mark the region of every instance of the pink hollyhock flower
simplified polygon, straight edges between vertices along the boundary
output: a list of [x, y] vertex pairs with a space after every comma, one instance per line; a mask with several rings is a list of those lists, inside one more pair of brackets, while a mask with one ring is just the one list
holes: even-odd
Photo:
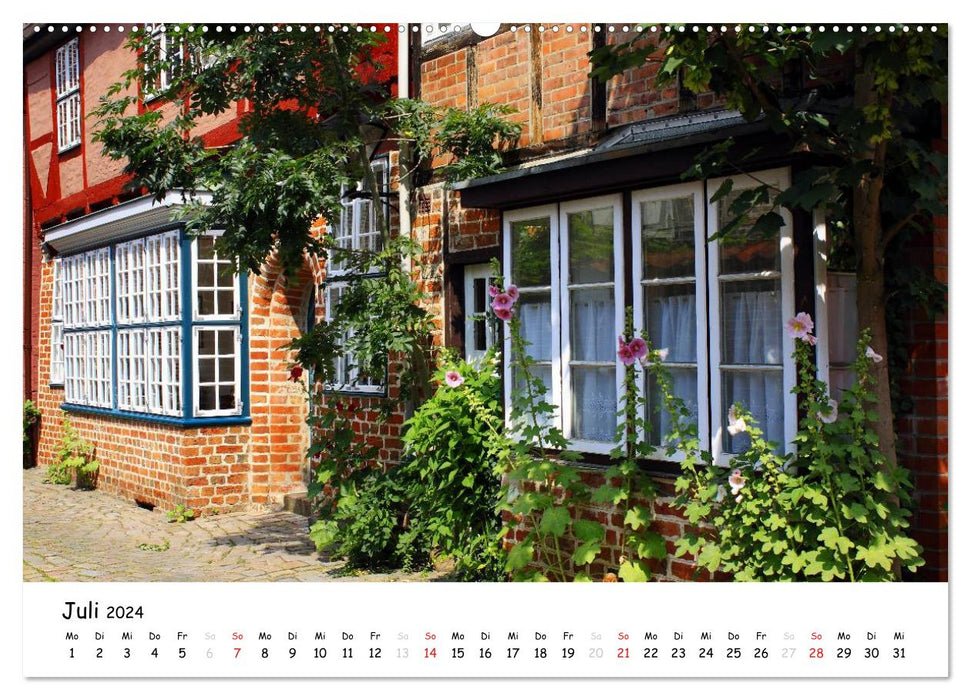
[[489, 285], [488, 291], [489, 297], [493, 298], [499, 294], [501, 290], [494, 285]]
[[828, 402], [827, 409], [822, 411], [817, 412], [817, 416], [822, 423], [830, 424], [834, 423], [838, 417], [838, 402], [831, 398]]
[[509, 285], [507, 288], [505, 293], [511, 298], [513, 302], [517, 301], [519, 297], [519, 291], [517, 285]]
[[617, 353], [618, 357], [623, 364], [628, 366], [634, 363], [636, 359], [629, 345], [624, 344], [620, 347]]
[[626, 345], [626, 341], [625, 341], [623, 336], [619, 334], [618, 339], [618, 351]]
[[876, 364], [880, 363], [883, 359], [883, 356], [879, 355], [871, 346], [867, 346], [865, 356]]
[[497, 318], [504, 321], [508, 321], [512, 318], [513, 314], [513, 310], [510, 308], [494, 308], [494, 312]]
[[506, 292], [501, 292], [493, 298], [492, 307], [494, 310], [505, 309], [511, 309], [513, 305], [514, 301]]
[[742, 474], [740, 469], [735, 469], [728, 478], [728, 482], [731, 489], [732, 495], [738, 495], [740, 491], [746, 484], [746, 479]]
[[628, 345], [635, 359], [640, 359], [646, 356], [648, 352], [647, 344], [645, 340], [641, 338], [634, 338]]
[[450, 370], [445, 373], [445, 381], [448, 386], [452, 388], [456, 388], [464, 383], [464, 377], [458, 372], [454, 370]]
[[738, 405], [734, 404], [730, 407], [728, 414], [729, 423], [727, 427], [729, 433], [733, 436], [747, 431], [747, 426], [742, 415], [741, 416], [736, 407]]
[[815, 324], [807, 312], [801, 312], [793, 318], [786, 322], [786, 330], [790, 338], [795, 338], [809, 342], [807, 338], [811, 333]]

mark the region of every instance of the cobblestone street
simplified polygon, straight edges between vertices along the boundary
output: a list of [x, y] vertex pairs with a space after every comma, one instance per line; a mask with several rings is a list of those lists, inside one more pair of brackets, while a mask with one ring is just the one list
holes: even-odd
[[85, 491], [43, 483], [47, 470], [36, 468], [23, 471], [23, 514], [24, 526], [23, 581], [338, 581], [363, 580], [380, 581], [435, 579], [436, 573], [412, 573], [366, 574], [352, 578], [338, 573], [345, 562], [331, 560], [316, 551], [307, 536], [307, 518], [287, 512], [226, 514], [180, 523], [168, 523], [164, 512], [144, 510], [133, 503], [100, 491]]

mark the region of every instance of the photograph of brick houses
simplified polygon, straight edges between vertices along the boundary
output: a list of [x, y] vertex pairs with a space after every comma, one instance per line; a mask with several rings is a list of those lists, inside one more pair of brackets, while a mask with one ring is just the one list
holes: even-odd
[[[176, 580], [212, 580], [208, 564], [224, 541], [239, 536], [258, 562], [244, 580], [277, 580], [268, 553], [305, 573], [321, 562], [321, 581], [345, 561], [343, 572], [424, 571], [465, 580], [947, 580], [947, 110], [947, 33], [825, 42], [812, 32], [781, 30], [752, 39], [733, 28], [678, 37], [677, 29], [604, 23], [498, 26], [349, 25], [227, 31], [217, 39], [189, 25], [131, 29], [24, 25], [24, 397], [35, 408], [25, 439], [25, 557], [27, 580], [138, 580], [139, 574], [87, 563], [88, 576], [32, 553], [31, 534], [80, 502], [98, 517], [142, 523], [139, 533], [109, 542], [157, 558]], [[893, 74], [896, 102], [865, 76]], [[887, 58], [903, 49], [923, 59], [903, 69]]]

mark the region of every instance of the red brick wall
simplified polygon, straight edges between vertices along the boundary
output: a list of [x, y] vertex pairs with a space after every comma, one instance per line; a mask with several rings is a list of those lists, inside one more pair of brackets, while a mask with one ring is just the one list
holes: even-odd
[[[587, 54], [591, 49], [590, 32], [567, 32], [562, 28], [557, 33], [548, 28], [542, 35], [543, 141], [554, 141], [591, 131], [592, 115], [589, 72], [591, 68]], [[535, 24], [532, 31], [538, 31]]]

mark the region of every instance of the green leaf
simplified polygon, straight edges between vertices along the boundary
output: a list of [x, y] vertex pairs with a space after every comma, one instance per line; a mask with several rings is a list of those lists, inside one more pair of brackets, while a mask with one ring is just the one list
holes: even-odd
[[601, 551], [601, 547], [599, 542], [589, 542], [581, 544], [577, 547], [572, 556], [573, 562], [579, 566], [583, 566], [591, 563]]
[[666, 559], [668, 553], [666, 540], [660, 535], [656, 533], [648, 532], [642, 536], [638, 536], [636, 547], [637, 553], [640, 558], [662, 560]]
[[624, 525], [630, 525], [635, 530], [639, 530], [647, 527], [652, 520], [652, 515], [650, 509], [639, 505], [635, 505], [627, 511], [624, 520]]
[[533, 545], [524, 541], [516, 544], [509, 551], [507, 555], [505, 567], [505, 571], [514, 571], [525, 568], [533, 561], [534, 551]]
[[558, 537], [564, 534], [571, 521], [571, 517], [568, 508], [561, 506], [555, 506], [546, 509], [543, 513], [538, 529], [541, 534], [550, 534]]
[[645, 582], [651, 579], [651, 571], [639, 562], [633, 562], [629, 560], [620, 565], [618, 572], [618, 578], [626, 582]]
[[602, 541], [605, 533], [604, 527], [600, 523], [590, 520], [576, 520], [572, 524], [573, 533], [578, 540], [582, 542]]

